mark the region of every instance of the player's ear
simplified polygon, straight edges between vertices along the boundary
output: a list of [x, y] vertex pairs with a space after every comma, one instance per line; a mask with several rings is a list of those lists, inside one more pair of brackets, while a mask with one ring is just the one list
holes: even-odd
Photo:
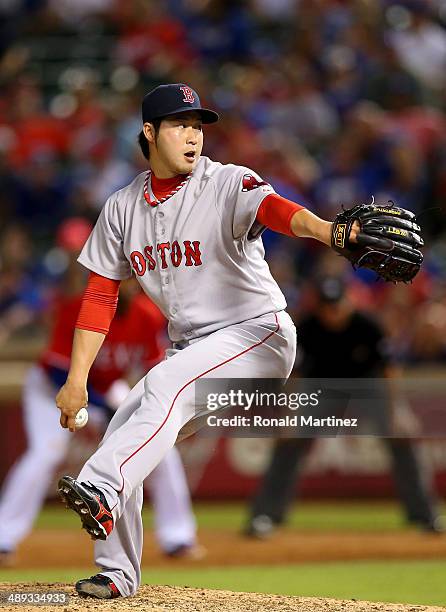
[[154, 125], [151, 123], [146, 122], [143, 126], [143, 131], [145, 136], [147, 140], [150, 144], [155, 144], [156, 142], [156, 133]]

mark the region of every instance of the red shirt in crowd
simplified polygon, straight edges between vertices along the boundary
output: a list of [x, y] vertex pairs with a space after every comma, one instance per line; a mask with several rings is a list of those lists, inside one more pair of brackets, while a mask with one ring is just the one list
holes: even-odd
[[[145, 373], [162, 359], [164, 350], [165, 318], [156, 306], [145, 295], [139, 294], [133, 297], [124, 314], [117, 311], [100, 351], [90, 371], [89, 383], [98, 393], [105, 393], [117, 379], [126, 377], [129, 372]], [[40, 360], [40, 364], [46, 369], [53, 367], [68, 371], [75, 325], [82, 299], [82, 294], [71, 297], [60, 297], [55, 305], [53, 319], [54, 323], [48, 345]]]

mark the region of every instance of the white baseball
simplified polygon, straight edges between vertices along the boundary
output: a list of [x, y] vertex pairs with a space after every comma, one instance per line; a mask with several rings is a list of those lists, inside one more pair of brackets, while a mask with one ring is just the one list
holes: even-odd
[[83, 428], [87, 423], [88, 421], [88, 412], [86, 408], [81, 408], [77, 414], [75, 418], [75, 425], [77, 429]]

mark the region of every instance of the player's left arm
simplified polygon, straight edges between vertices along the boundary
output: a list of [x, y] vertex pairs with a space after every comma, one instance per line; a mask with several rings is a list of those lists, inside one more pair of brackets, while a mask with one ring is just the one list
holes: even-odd
[[331, 241], [332, 223], [322, 219], [307, 209], [303, 208], [303, 209], [296, 211], [291, 218], [290, 227], [291, 231], [296, 237], [313, 238], [329, 246], [331, 245]]
[[[245, 186], [249, 190], [264, 184], [263, 191], [258, 194], [265, 197], [259, 200], [254, 224], [248, 234], [255, 238], [267, 227], [290, 236], [313, 238], [332, 248], [351, 262], [354, 267], [363, 267], [372, 270], [382, 279], [392, 282], [410, 282], [419, 272], [424, 256], [420, 250], [424, 244], [414, 213], [405, 209], [397, 207], [391, 201], [386, 205], [376, 205], [373, 198], [371, 204], [359, 204], [337, 214], [333, 223], [324, 220], [301, 206], [270, 191], [271, 187], [264, 183], [245, 179]], [[251, 212], [256, 201], [253, 197], [246, 203], [251, 204]]]
[[[258, 210], [256, 220], [263, 225], [275, 231], [291, 236], [306, 238], [313, 238], [331, 247], [333, 223], [322, 219], [307, 209], [296, 203], [277, 194], [270, 194], [265, 197]], [[355, 222], [350, 233], [350, 240], [354, 242], [357, 234], [360, 230], [359, 222]]]
[[[225, 201], [233, 204], [225, 206], [224, 214], [232, 214], [232, 221], [233, 235], [236, 240], [246, 238], [251, 241], [259, 237], [265, 228], [294, 237], [303, 237], [315, 239], [329, 246], [332, 246], [332, 235], [333, 224], [320, 218], [299, 204], [285, 198], [274, 192], [274, 188], [249, 168], [237, 167], [230, 181], [226, 181], [230, 186], [228, 196]], [[353, 243], [361, 227], [356, 221], [351, 224], [350, 239]]]

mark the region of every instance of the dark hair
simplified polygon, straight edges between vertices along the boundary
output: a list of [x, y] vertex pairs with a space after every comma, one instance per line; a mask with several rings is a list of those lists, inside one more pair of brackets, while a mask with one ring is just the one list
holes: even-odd
[[[150, 157], [149, 144], [143, 130], [142, 129], [138, 136], [138, 142], [143, 155], [148, 161]], [[154, 128], [155, 134], [155, 139], [157, 139], [161, 123], [164, 118], [158, 118], [151, 121]]]

